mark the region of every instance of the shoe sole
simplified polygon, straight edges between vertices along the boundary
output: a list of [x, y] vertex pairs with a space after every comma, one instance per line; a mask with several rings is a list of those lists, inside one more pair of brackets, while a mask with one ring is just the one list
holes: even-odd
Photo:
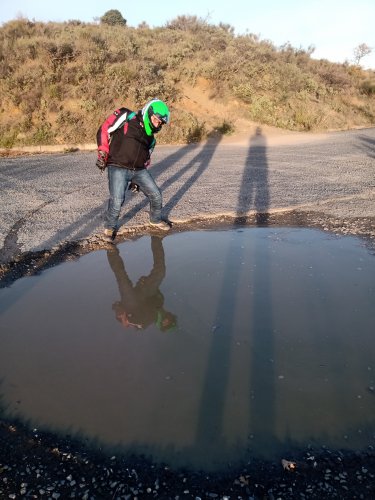
[[152, 228], [157, 229], [163, 231], [168, 231], [172, 228], [169, 226], [159, 226], [156, 224], [149, 223]]

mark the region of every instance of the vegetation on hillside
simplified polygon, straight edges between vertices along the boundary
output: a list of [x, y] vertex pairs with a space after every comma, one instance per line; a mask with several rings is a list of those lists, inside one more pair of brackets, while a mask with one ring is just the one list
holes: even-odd
[[[144, 23], [136, 28], [118, 22], [84, 23], [74, 20], [64, 23], [44, 23], [21, 19], [10, 21], [0, 27], [0, 92], [2, 97], [0, 115], [0, 147], [9, 147], [36, 144], [74, 144], [95, 142], [97, 127], [116, 107], [125, 105], [132, 109], [139, 109], [149, 98], [158, 97], [167, 101], [172, 110], [172, 123], [159, 138], [165, 142], [186, 142], [202, 139], [214, 131], [224, 133], [234, 129], [233, 116], [283, 128], [302, 131], [335, 129], [375, 125], [375, 73], [361, 69], [358, 65], [338, 64], [311, 59], [311, 50], [297, 49], [288, 44], [278, 47], [252, 34], [235, 35], [232, 27], [224, 24], [214, 25], [194, 16], [181, 16], [160, 27], [151, 29]], [[212, 113], [192, 112], [183, 102], [185, 89], [195, 87], [202, 80], [206, 83], [212, 103]], [[227, 104], [232, 111], [228, 117], [215, 116], [215, 102]]]

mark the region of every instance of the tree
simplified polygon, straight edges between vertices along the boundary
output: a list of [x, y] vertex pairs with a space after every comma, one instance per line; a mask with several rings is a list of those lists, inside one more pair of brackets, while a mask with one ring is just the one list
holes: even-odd
[[108, 11], [100, 18], [100, 22], [103, 24], [107, 24], [112, 26], [116, 25], [120, 25], [125, 26], [127, 22], [123, 17], [120, 11], [115, 9], [113, 9]]
[[368, 44], [363, 43], [359, 45], [354, 49], [354, 63], [358, 66], [362, 58], [368, 55], [372, 52], [372, 48], [367, 45]]

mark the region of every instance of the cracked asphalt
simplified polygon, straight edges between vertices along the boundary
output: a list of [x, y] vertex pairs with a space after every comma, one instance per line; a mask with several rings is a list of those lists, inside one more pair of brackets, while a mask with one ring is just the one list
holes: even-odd
[[[204, 144], [176, 146], [157, 146], [153, 156], [152, 174], [163, 192], [164, 214], [174, 222], [173, 231], [206, 227], [213, 224], [287, 224], [319, 227], [344, 234], [354, 234], [365, 238], [371, 243], [375, 238], [375, 128], [328, 133], [323, 135], [295, 134], [280, 140], [258, 129], [257, 133], [244, 139], [213, 139]], [[80, 152], [12, 156], [0, 158], [1, 197], [0, 202], [0, 264], [2, 273], [17, 263], [43, 255], [62, 254], [72, 249], [77, 252], [106, 244], [100, 239], [108, 196], [107, 177], [95, 167], [96, 152]], [[148, 203], [143, 194], [129, 193], [122, 212], [122, 223], [131, 235], [148, 231]]]

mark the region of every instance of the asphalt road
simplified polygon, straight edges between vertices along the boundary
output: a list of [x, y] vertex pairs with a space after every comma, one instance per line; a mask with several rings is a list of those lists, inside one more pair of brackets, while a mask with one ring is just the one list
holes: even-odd
[[[180, 146], [157, 146], [153, 158], [152, 173], [162, 190], [166, 216], [175, 222], [173, 230], [183, 229], [193, 222], [197, 226], [211, 221], [239, 221], [241, 216], [246, 216], [249, 223], [260, 220], [281, 223], [285, 217], [292, 223], [317, 224], [324, 228], [375, 238], [375, 128], [331, 133], [322, 136], [306, 135], [295, 141], [277, 141], [260, 133], [243, 142], [213, 140], [205, 144]], [[0, 200], [0, 265], [8, 265], [29, 252], [54, 251], [72, 242], [79, 242], [84, 246], [101, 243], [97, 236], [101, 234], [108, 193], [106, 174], [101, 174], [95, 166], [96, 152], [45, 154], [0, 158], [1, 195]], [[129, 193], [123, 212], [123, 223], [130, 229], [148, 231], [148, 205], [143, 195]], [[260, 218], [256, 214], [267, 214]]]

